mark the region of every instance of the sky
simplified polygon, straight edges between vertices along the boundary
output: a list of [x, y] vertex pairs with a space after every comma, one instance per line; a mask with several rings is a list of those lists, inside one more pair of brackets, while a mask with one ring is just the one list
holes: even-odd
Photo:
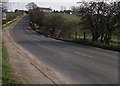
[[[56, 10], [60, 11], [61, 10], [66, 10], [64, 9], [69, 10], [71, 9], [71, 6], [78, 6], [80, 5], [76, 3], [78, 2], [87, 1], [96, 1], [94, 0], [8, 0], [8, 8], [10, 12], [11, 10], [14, 11], [15, 9], [26, 10], [25, 4], [26, 5], [28, 3], [33, 2], [37, 4], [37, 6], [42, 7], [47, 7], [48, 9], [48, 7], [52, 9], [52, 10]], [[105, 0], [108, 1], [115, 1], [113, 0]], [[95, 0], [98, 1], [104, 1], [102, 0]]]
[[9, 0], [8, 3], [8, 9], [10, 10], [21, 9], [25, 10], [26, 9], [25, 5], [28, 3], [33, 2], [37, 4], [37, 6], [42, 7], [49, 7], [53, 9], [51, 10], [59, 10], [59, 11], [63, 9], [70, 10], [71, 8], [71, 6], [78, 6], [77, 2], [81, 0]]

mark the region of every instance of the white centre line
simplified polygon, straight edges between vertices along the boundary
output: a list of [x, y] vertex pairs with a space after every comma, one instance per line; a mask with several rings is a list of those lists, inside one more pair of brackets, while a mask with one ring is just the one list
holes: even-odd
[[78, 52], [74, 52], [77, 54], [85, 56], [92, 58], [94, 57], [92, 56], [90, 56], [86, 54]]
[[34, 39], [36, 41], [40, 41], [38, 39]]

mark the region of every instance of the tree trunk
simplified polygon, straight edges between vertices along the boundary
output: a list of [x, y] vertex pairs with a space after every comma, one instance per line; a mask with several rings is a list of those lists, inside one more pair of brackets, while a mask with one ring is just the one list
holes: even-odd
[[99, 35], [96, 33], [97, 34], [93, 33], [92, 36], [92, 41], [94, 42], [98, 42]]
[[103, 37], [104, 39], [104, 34], [102, 32], [101, 37], [101, 41], [100, 39], [101, 43], [104, 43]]
[[110, 32], [106, 34], [104, 38], [104, 40], [105, 44], [109, 44], [111, 40], [112, 32]]
[[54, 37], [55, 29], [54, 27], [51, 32], [51, 36]]

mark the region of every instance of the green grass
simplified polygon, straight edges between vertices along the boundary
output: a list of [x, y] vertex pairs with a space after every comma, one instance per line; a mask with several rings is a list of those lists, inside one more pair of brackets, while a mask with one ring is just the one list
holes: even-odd
[[119, 40], [117, 35], [112, 35], [111, 41], [112, 40], [114, 42], [120, 42], [120, 38]]
[[22, 82], [20, 78], [14, 74], [14, 73], [10, 64], [9, 63], [9, 58], [7, 50], [4, 46], [2, 49], [2, 83], [3, 85], [1, 86], [5, 86], [11, 84], [21, 84]]
[[12, 16], [16, 16], [17, 14], [18, 13], [10, 12], [6, 12], [6, 17], [8, 18]]
[[[80, 39], [84, 39], [84, 31], [79, 31], [81, 32], [76, 31], [77, 33], [77, 38]], [[116, 43], [120, 42], [120, 38], [118, 41], [118, 36], [116, 35], [112, 35], [111, 40], [111, 41]], [[92, 40], [92, 34], [90, 32], [86, 32], [86, 39]], [[71, 38], [74, 39], [75, 37], [75, 32], [72, 32], [71, 34]], [[100, 39], [100, 38], [99, 37], [99, 39]]]
[[120, 44], [112, 43], [108, 44], [110, 45], [106, 44], [102, 44], [97, 42], [96, 43], [92, 42], [89, 40], [78, 40], [65, 38], [57, 38], [55, 39], [66, 41], [80, 44], [85, 45], [96, 47], [104, 49], [116, 51], [120, 52]]
[[64, 16], [62, 17], [64, 17], [66, 21], [79, 22], [80, 20], [80, 18], [78, 16], [74, 15], [64, 14], [60, 14]]
[[[84, 36], [84, 32], [86, 32], [86, 39], [90, 39], [91, 41], [92, 37], [92, 36], [90, 32], [83, 30], [82, 31], [79, 25], [74, 28], [73, 29], [72, 33], [73, 31], [72, 36], [74, 39], [75, 37], [75, 32], [79, 33], [78, 34], [77, 38], [82, 38], [83, 40]], [[62, 14], [60, 15], [64, 15], [63, 16], [65, 19], [67, 23], [67, 21], [79, 23], [80, 21], [80, 17], [79, 17], [75, 15]], [[117, 43], [118, 41], [118, 36], [114, 35], [112, 35], [112, 40], [111, 38], [112, 41]]]
[[[109, 50], [118, 51], [120, 52], [120, 44], [110, 43], [109, 45], [107, 44], [102, 44], [97, 42], [95, 43], [88, 40], [71, 40], [71, 42], [72, 42], [85, 45], [96, 47]], [[68, 40], [67, 39], [67, 41], [68, 41]]]

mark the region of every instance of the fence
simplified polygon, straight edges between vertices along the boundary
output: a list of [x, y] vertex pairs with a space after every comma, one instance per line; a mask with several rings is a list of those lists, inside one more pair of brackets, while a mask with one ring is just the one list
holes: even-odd
[[[66, 40], [76, 40], [80, 39], [81, 40], [87, 40], [91, 41], [92, 39], [92, 34], [89, 32], [70, 32], [63, 34], [59, 37]], [[120, 45], [120, 35], [113, 34], [111, 38], [111, 42], [114, 43], [119, 43]]]
[[79, 33], [77, 32], [71, 32], [63, 34], [62, 34], [60, 38], [71, 40], [74, 39], [78, 40], [76, 39], [88, 40], [92, 39], [92, 35], [90, 33], [84, 32]]

